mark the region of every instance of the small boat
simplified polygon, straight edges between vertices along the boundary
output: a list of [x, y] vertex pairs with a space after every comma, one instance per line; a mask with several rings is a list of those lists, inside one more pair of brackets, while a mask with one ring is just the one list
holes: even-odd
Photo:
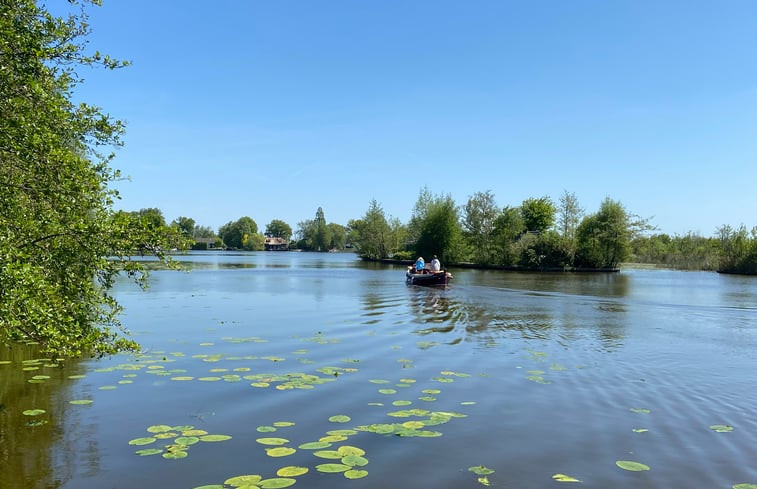
[[452, 277], [452, 274], [444, 270], [433, 272], [429, 270], [424, 270], [423, 273], [416, 273], [412, 267], [408, 267], [406, 274], [406, 284], [411, 285], [436, 286], [441, 285], [447, 285]]

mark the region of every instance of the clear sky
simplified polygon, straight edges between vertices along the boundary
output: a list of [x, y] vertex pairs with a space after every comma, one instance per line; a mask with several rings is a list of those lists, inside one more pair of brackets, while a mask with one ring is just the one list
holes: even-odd
[[435, 194], [450, 194], [460, 206], [475, 192], [491, 190], [499, 206], [518, 206], [525, 198], [549, 196], [556, 202], [564, 190], [575, 193], [586, 212], [594, 212], [608, 196], [669, 234], [696, 232], [710, 237], [721, 224], [757, 226], [757, 2], [750, 0], [477, 0], [473, 1], [421, 0], [203, 0], [105, 0], [103, 7], [92, 9], [90, 47], [133, 62], [131, 67], [113, 72], [85, 70], [79, 96], [127, 123], [126, 143], [113, 164], [131, 179], [119, 185], [124, 210], [159, 207], [168, 221], [184, 215], [214, 229], [247, 214], [263, 229], [273, 219], [282, 219], [296, 229], [298, 222], [313, 218], [320, 205], [328, 222], [344, 224], [363, 215], [374, 197], [391, 216], [407, 222], [423, 185]]

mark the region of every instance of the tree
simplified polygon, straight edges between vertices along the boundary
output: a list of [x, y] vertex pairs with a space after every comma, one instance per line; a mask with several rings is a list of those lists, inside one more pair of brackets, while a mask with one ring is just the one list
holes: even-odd
[[135, 215], [149, 227], [153, 229], [160, 229], [165, 227], [166, 223], [165, 219], [161, 210], [157, 208], [141, 208]]
[[176, 227], [183, 236], [190, 237], [195, 237], [195, 220], [191, 218], [187, 217], [180, 216], [171, 223], [171, 227]]
[[420, 236], [422, 225], [427, 215], [429, 207], [433, 201], [434, 197], [426, 185], [419, 192], [419, 196], [414, 206], [408, 226], [408, 243], [411, 245], [415, 245]]
[[292, 228], [285, 222], [281, 220], [274, 219], [267, 225], [265, 230], [265, 234], [274, 237], [278, 237], [282, 238], [288, 242], [292, 235]]
[[390, 250], [390, 242], [391, 228], [387, 221], [383, 210], [374, 198], [370, 203], [368, 209], [362, 218], [358, 220], [351, 220], [348, 224], [351, 242], [357, 249], [360, 256], [370, 259], [379, 259], [388, 257]]
[[318, 206], [315, 219], [313, 222], [314, 226], [314, 234], [312, 237], [312, 249], [318, 251], [328, 251], [331, 239], [330, 232], [322, 208]]
[[329, 249], [336, 250], [344, 250], [346, 243], [347, 229], [346, 227], [336, 223], [328, 223], [327, 228], [328, 226], [329, 234], [330, 238]]
[[537, 199], [531, 198], [524, 200], [521, 206], [522, 217], [527, 231], [539, 233], [545, 231], [554, 225], [555, 219], [556, 209], [550, 198], [545, 196]]
[[123, 124], [103, 113], [98, 107], [73, 102], [73, 89], [82, 81], [76, 70], [82, 66], [99, 66], [114, 70], [127, 64], [98, 53], [84, 53], [89, 32], [85, 5], [92, 2], [68, 0], [82, 11], [60, 18], [32, 0], [2, 1], [0, 17], [0, 207], [0, 341], [34, 341], [40, 343], [44, 352], [57, 356], [98, 355], [139, 348], [118, 320], [121, 307], [108, 291], [121, 271], [143, 286], [147, 277], [144, 267], [130, 256], [139, 251], [165, 258], [164, 250], [172, 246], [165, 229], [157, 229], [125, 212], [115, 212], [112, 207], [119, 194], [108, 186], [121, 175], [110, 166], [123, 131]]
[[472, 248], [473, 260], [477, 263], [490, 263], [494, 255], [494, 242], [493, 237], [496, 220], [499, 215], [499, 210], [490, 191], [484, 193], [478, 192], [471, 196], [463, 209], [463, 219], [462, 223], [467, 237]]
[[457, 206], [451, 196], [447, 195], [434, 198], [432, 202], [427, 206], [425, 216], [421, 224], [420, 233], [414, 249], [417, 254], [429, 257], [437, 255], [442, 262], [458, 262], [462, 255], [463, 240], [462, 235], [462, 228], [459, 221], [459, 215]]
[[576, 195], [565, 190], [559, 199], [558, 212], [558, 227], [564, 242], [564, 247], [569, 256], [571, 263], [575, 254], [575, 233], [584, 211], [580, 206]]
[[630, 255], [630, 242], [633, 233], [627, 212], [620, 202], [614, 201], [608, 197], [602, 202], [598, 213], [585, 217], [579, 225], [576, 232], [577, 245], [575, 263], [578, 267], [599, 268], [615, 268]]
[[251, 236], [257, 234], [257, 225], [252, 218], [245, 216], [233, 222], [230, 221], [219, 228], [218, 235], [228, 247], [240, 249], [258, 249], [254, 247], [250, 248], [248, 242]]
[[494, 235], [495, 249], [499, 258], [496, 263], [506, 266], [514, 266], [517, 262], [519, 253], [514, 247], [519, 238], [527, 231], [522, 217], [521, 208], [506, 206], [495, 220], [494, 227]]

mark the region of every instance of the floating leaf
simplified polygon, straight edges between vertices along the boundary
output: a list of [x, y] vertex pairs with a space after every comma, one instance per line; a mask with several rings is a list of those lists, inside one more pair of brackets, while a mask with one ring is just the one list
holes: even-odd
[[173, 432], [166, 432], [162, 433], [160, 433], [153, 435], [158, 439], [168, 439], [177, 437], [180, 434]]
[[259, 475], [240, 475], [227, 479], [223, 484], [229, 485], [233, 487], [238, 487], [246, 485], [254, 485], [261, 481], [262, 477]]
[[263, 489], [276, 489], [288, 487], [293, 485], [296, 483], [296, 479], [288, 478], [272, 478], [270, 479], [266, 479], [259, 482], [258, 486]]
[[228, 440], [232, 438], [231, 436], [227, 435], [205, 435], [200, 437], [200, 440], [204, 442], [219, 442]]
[[636, 428], [638, 429], [633, 429], [633, 432], [639, 433], [643, 433], [648, 432], [648, 429], [642, 428]]
[[343, 456], [355, 455], [360, 456], [366, 455], [363, 449], [357, 447], [346, 445], [342, 445], [344, 446], [339, 447], [337, 451]]
[[710, 429], [715, 431], [718, 432], [729, 432], [733, 431], [733, 427], [729, 425], [725, 425], [717, 424], [716, 425], [712, 425], [711, 424]]
[[147, 428], [147, 431], [151, 433], [160, 433], [167, 432], [172, 430], [172, 427], [167, 425], [154, 425]]
[[365, 458], [361, 456], [357, 455], [347, 455], [341, 459], [342, 464], [352, 467], [361, 467], [367, 465], [369, 461]]
[[138, 438], [130, 440], [128, 443], [130, 445], [138, 445], [138, 446], [150, 444], [156, 441], [157, 439], [153, 437], [141, 437], [143, 438]]
[[318, 441], [316, 442], [310, 442], [299, 445], [298, 449], [299, 448], [302, 449], [311, 450], [315, 450], [319, 449], [326, 448], [332, 445], [331, 443], [323, 441]]
[[490, 486], [491, 484], [487, 476], [483, 476], [476, 479], [481, 484], [486, 486]]
[[732, 486], [732, 489], [757, 489], [757, 484], [745, 483], [741, 483]]
[[274, 448], [270, 448], [266, 449], [266, 454], [271, 457], [282, 457], [290, 455], [296, 452], [295, 448], [287, 447], [278, 447]]
[[476, 474], [477, 475], [487, 475], [491, 474], [495, 472], [494, 470], [482, 465], [478, 466], [474, 466], [470, 467], [469, 468], [468, 470]]
[[76, 405], [85, 405], [92, 404], [93, 402], [93, 400], [87, 399], [83, 399], [79, 400], [73, 400], [69, 401], [69, 404]]
[[348, 479], [358, 479], [366, 477], [368, 475], [368, 471], [364, 470], [360, 470], [352, 469], [344, 472], [344, 476]]
[[341, 423], [345, 423], [350, 421], [351, 419], [349, 416], [345, 415], [336, 415], [328, 418], [329, 422]]
[[199, 442], [200, 440], [198, 437], [194, 436], [182, 436], [175, 439], [175, 443], [182, 445], [188, 446], [193, 445]]
[[379, 389], [378, 391], [379, 393], [387, 395], [395, 394], [398, 392], [394, 389]]
[[315, 467], [319, 472], [330, 473], [334, 473], [345, 472], [352, 469], [348, 466], [343, 464], [329, 463], [324, 464], [320, 464]]
[[194, 379], [194, 377], [190, 376], [176, 376], [178, 377], [173, 377], [169, 380], [176, 381], [190, 381]]
[[328, 435], [330, 436], [325, 436], [319, 439], [320, 442], [333, 443], [346, 440], [347, 438], [346, 436], [340, 435]]
[[345, 455], [336, 450], [319, 450], [312, 454], [318, 457], [328, 459], [342, 459]]
[[206, 435], [208, 434], [208, 432], [204, 430], [194, 429], [188, 429], [184, 431], [182, 431], [182, 435], [185, 436], [192, 437], [196, 437]]
[[616, 465], [621, 468], [625, 470], [632, 471], [649, 471], [650, 467], [644, 464], [638, 462], [619, 460], [621, 461], [616, 461]]
[[581, 481], [571, 476], [564, 474], [558, 474], [553, 474], [552, 478], [559, 482], [581, 482]]
[[154, 448], [150, 449], [144, 449], [138, 450], [134, 453], [140, 456], [147, 456], [159, 454], [163, 452], [163, 450], [161, 449]]
[[256, 439], [256, 441], [261, 444], [266, 445], [283, 445], [290, 442], [289, 441], [289, 440], [282, 438], [260, 438]]
[[274, 432], [278, 429], [272, 426], [259, 426], [257, 429], [258, 432], [264, 433], [269, 432]]
[[163, 453], [162, 457], [168, 459], [180, 459], [185, 458], [189, 455], [186, 451], [176, 450], [175, 451], [171, 451], [164, 453]]
[[296, 424], [294, 422], [286, 421], [278, 421], [273, 423], [273, 425], [276, 427], [288, 427], [293, 426]]
[[649, 409], [643, 408], [630, 408], [630, 411], [637, 413], [645, 414], [649, 414], [651, 412]]
[[277, 470], [276, 474], [280, 477], [294, 477], [305, 474], [310, 470], [306, 467], [292, 466], [286, 466], [288, 467], [283, 467]]
[[23, 415], [30, 416], [37, 416], [45, 413], [47, 412], [43, 409], [29, 409], [31, 410], [26, 410], [22, 412]]

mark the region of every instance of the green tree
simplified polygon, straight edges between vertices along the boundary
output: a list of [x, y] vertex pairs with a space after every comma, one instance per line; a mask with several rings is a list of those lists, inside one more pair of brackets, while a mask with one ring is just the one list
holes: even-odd
[[347, 229], [346, 227], [336, 223], [328, 223], [327, 228], [328, 226], [329, 234], [330, 238], [329, 249], [336, 250], [344, 250], [346, 243]]
[[212, 238], [217, 236], [215, 232], [211, 227], [207, 226], [195, 226], [194, 228], [193, 237], [198, 238]]
[[470, 197], [463, 209], [463, 226], [465, 234], [472, 249], [473, 262], [482, 264], [489, 263], [493, 260], [495, 255], [494, 240], [494, 235], [496, 220], [500, 213], [490, 191], [478, 192]]
[[112, 207], [119, 194], [108, 186], [121, 177], [111, 166], [115, 148], [121, 145], [123, 125], [89, 104], [73, 102], [73, 89], [83, 80], [76, 70], [83, 66], [101, 66], [111, 70], [127, 64], [97, 53], [85, 54], [86, 39], [90, 32], [85, 7], [88, 2], [68, 1], [82, 11], [63, 18], [51, 14], [44, 5], [31, 0], [2, 1], [0, 9], [0, 285], [0, 342], [34, 340], [48, 353], [58, 356], [112, 353], [121, 350], [139, 348], [118, 320], [121, 307], [108, 292], [118, 274], [123, 272], [144, 286], [147, 274], [140, 262], [130, 259], [134, 252], [152, 253], [164, 259], [164, 250], [173, 245], [165, 229], [157, 229], [125, 212], [115, 212]]
[[257, 234], [257, 225], [253, 219], [247, 216], [243, 216], [236, 221], [230, 221], [219, 228], [218, 235], [223, 241], [226, 246], [239, 249], [246, 249], [248, 240], [251, 236]]
[[494, 240], [496, 253], [498, 257], [497, 263], [504, 266], [515, 266], [521, 253], [514, 247], [519, 239], [526, 231], [520, 208], [514, 207], [506, 206], [495, 220], [494, 227]]
[[427, 206], [425, 217], [421, 224], [420, 234], [416, 243], [415, 250], [417, 254], [427, 257], [437, 255], [443, 263], [458, 262], [463, 254], [463, 240], [458, 209], [452, 197], [448, 195], [434, 198], [432, 202]]
[[328, 251], [331, 239], [330, 233], [322, 207], [317, 208], [315, 220], [313, 221], [314, 227], [314, 234], [312, 237], [311, 249], [318, 251]]
[[188, 237], [195, 237], [195, 220], [191, 218], [181, 216], [171, 222], [171, 226], [177, 228], [182, 235]]
[[615, 268], [630, 255], [630, 243], [633, 233], [632, 226], [627, 212], [620, 202], [614, 201], [608, 197], [602, 203], [598, 212], [584, 218], [578, 227], [576, 233], [577, 245], [575, 262], [578, 267], [599, 268]]
[[348, 223], [350, 240], [357, 249], [360, 256], [370, 259], [375, 259], [388, 258], [390, 251], [390, 243], [391, 229], [383, 210], [377, 201], [374, 198], [370, 203], [368, 209], [362, 218], [357, 220], [352, 220]]
[[265, 230], [265, 234], [274, 237], [278, 237], [282, 238], [288, 242], [292, 235], [292, 229], [287, 223], [282, 220], [274, 219], [267, 225]]
[[556, 209], [550, 198], [545, 196], [537, 199], [531, 198], [524, 200], [521, 206], [521, 210], [523, 221], [527, 231], [539, 233], [548, 230], [554, 225], [555, 219]]
[[427, 215], [429, 207], [433, 201], [434, 197], [426, 185], [419, 192], [419, 196], [414, 206], [408, 226], [408, 231], [407, 236], [409, 245], [414, 246], [417, 242], [420, 236], [423, 223]]
[[161, 229], [166, 227], [166, 223], [165, 219], [161, 210], [157, 208], [143, 208], [136, 212], [136, 216], [142, 221], [149, 227], [153, 229]]

